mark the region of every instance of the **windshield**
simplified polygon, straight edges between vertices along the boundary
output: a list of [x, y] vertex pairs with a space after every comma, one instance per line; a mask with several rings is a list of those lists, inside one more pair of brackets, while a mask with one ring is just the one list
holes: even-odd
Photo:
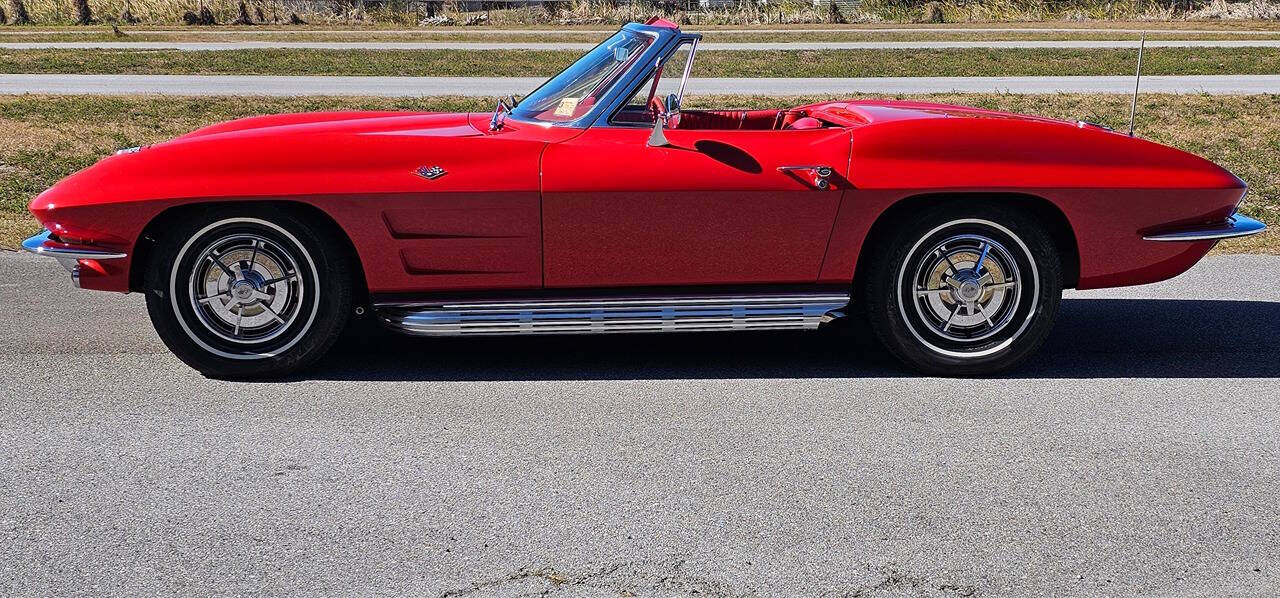
[[597, 101], [604, 97], [621, 76], [641, 57], [653, 38], [642, 33], [623, 30], [596, 47], [567, 68], [521, 100], [512, 113], [515, 117], [555, 123], [573, 121], [585, 115]]

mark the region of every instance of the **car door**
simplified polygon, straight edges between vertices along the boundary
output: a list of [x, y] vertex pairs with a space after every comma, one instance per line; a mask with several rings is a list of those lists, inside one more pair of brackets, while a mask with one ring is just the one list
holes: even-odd
[[[845, 188], [850, 146], [849, 131], [838, 128], [803, 130], [667, 130], [668, 147], [648, 146], [649, 128], [596, 126], [569, 140], [549, 145], [543, 155], [543, 206], [544, 283], [547, 288], [812, 283], [817, 280], [842, 192]], [[832, 167], [829, 186], [822, 187], [810, 167]]]

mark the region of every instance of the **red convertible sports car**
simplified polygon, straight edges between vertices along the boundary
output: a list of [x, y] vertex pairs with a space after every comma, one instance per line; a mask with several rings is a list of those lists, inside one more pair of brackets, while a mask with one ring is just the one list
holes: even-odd
[[1096, 125], [912, 101], [837, 101], [767, 110], [681, 110], [681, 102], [700, 37], [658, 19], [625, 27], [523, 99], [499, 102], [493, 114], [330, 112], [254, 117], [211, 126], [157, 145], [121, 150], [36, 196], [29, 208], [48, 230], [24, 243], [28, 250], [59, 259], [83, 289], [145, 293], [150, 318], [166, 345], [187, 364], [213, 377], [277, 376], [312, 364], [329, 349], [352, 315], [370, 312], [391, 328], [417, 335], [644, 332], [811, 328], [857, 313], [892, 354], [921, 371], [944, 375], [980, 375], [1011, 366], [1037, 349], [1051, 329], [1063, 289], [1145, 284], [1184, 273], [1221, 239], [1259, 232], [1265, 225], [1235, 212], [1247, 186], [1233, 174], [1199, 157]]

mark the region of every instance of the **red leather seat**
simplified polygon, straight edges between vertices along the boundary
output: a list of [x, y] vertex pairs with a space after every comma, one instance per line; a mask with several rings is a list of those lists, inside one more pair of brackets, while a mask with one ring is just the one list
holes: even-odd
[[753, 130], [769, 130], [773, 128], [778, 115], [778, 110], [686, 110], [680, 112], [680, 122], [678, 128], [685, 129]]
[[811, 117], [803, 117], [792, 122], [784, 127], [786, 129], [813, 129], [820, 128], [823, 126], [822, 122], [815, 118]]

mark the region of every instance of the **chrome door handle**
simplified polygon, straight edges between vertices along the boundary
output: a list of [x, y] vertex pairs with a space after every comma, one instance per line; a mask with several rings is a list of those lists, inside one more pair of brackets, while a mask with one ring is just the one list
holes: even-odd
[[[794, 165], [790, 166], [781, 166], [776, 169], [780, 172], [790, 174], [803, 178], [807, 178], [809, 183], [819, 190], [827, 190], [830, 186], [829, 178], [834, 174], [834, 170], [830, 166], [820, 165]], [[804, 177], [799, 173], [807, 173], [809, 177]]]

